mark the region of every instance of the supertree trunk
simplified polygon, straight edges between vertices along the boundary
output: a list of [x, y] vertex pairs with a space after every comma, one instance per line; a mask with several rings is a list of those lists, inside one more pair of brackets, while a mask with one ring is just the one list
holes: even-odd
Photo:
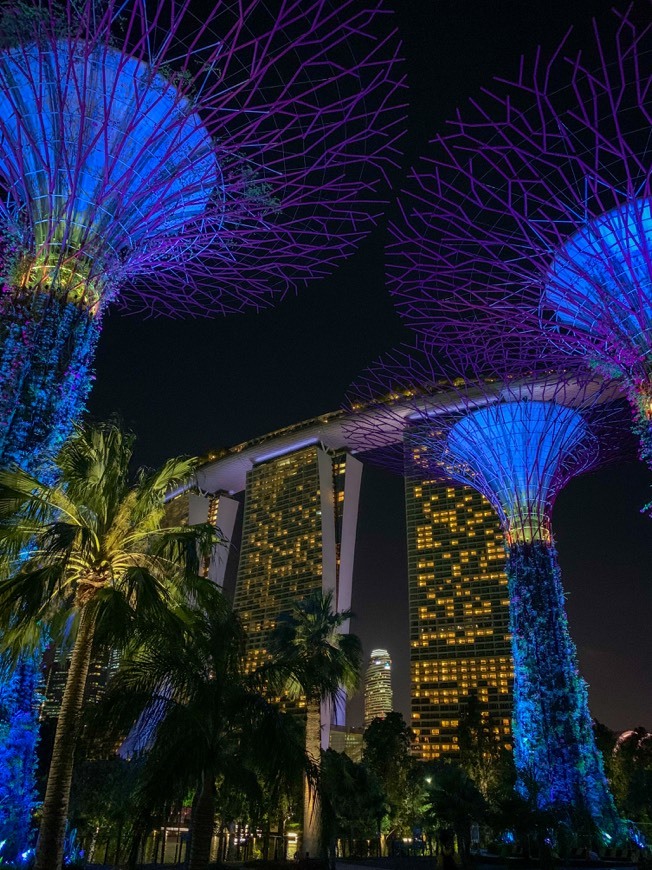
[[576, 648], [569, 634], [559, 567], [554, 546], [542, 541], [513, 543], [508, 549], [507, 569], [510, 597], [510, 626], [514, 663], [514, 755], [520, 792], [535, 800], [539, 808], [564, 807], [584, 807], [600, 827], [612, 837], [620, 832], [620, 823], [607, 784], [601, 757], [595, 743], [585, 684], [578, 672]]
[[36, 471], [54, 455], [65, 440], [82, 409], [91, 384], [93, 356], [99, 334], [99, 318], [86, 309], [72, 302], [67, 302], [45, 293], [25, 294], [5, 286], [0, 301], [0, 465], [16, 464], [30, 471]]
[[31, 818], [35, 805], [35, 751], [38, 740], [38, 724], [33, 702], [38, 662], [27, 656], [9, 673], [10, 663], [4, 656], [0, 661], [0, 842], [4, 843], [0, 851], [0, 861], [18, 862], [20, 857], [31, 845]]
[[[5, 285], [0, 296], [0, 465], [16, 465], [47, 479], [52, 457], [65, 440], [83, 407], [90, 386], [92, 357], [99, 332], [99, 323], [96, 318], [73, 303], [67, 303], [47, 294], [26, 295]], [[32, 655], [23, 656], [8, 683], [9, 688], [18, 679], [22, 685], [31, 687], [30, 692], [6, 693], [3, 717], [9, 725], [9, 730], [0, 728], [0, 753], [8, 756], [7, 768], [13, 771], [13, 786], [6, 798], [16, 848], [24, 852], [29, 846], [33, 798], [36, 736], [38, 731], [36, 704], [33, 695], [42, 652], [42, 647]], [[23, 737], [17, 746], [14, 724], [19, 722]]]

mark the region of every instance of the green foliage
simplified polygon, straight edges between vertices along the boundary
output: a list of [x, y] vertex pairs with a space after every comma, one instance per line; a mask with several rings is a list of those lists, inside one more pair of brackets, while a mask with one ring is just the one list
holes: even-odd
[[194, 803], [204, 784], [208, 783], [212, 805], [226, 824], [236, 819], [257, 819], [295, 789], [304, 771], [312, 775], [304, 754], [302, 729], [295, 717], [283, 713], [265, 696], [261, 674], [245, 672], [244, 635], [240, 620], [216, 587], [196, 607], [188, 603], [183, 612], [183, 628], [175, 632], [155, 626], [126, 652], [93, 719], [96, 732], [113, 734], [115, 738], [130, 733], [126, 746], [143, 757], [142, 775], [135, 793], [142, 819], [163, 806], [181, 803], [185, 795], [194, 795]]
[[470, 829], [473, 822], [482, 823], [487, 815], [487, 804], [479, 789], [461, 766], [449, 762], [437, 765], [434, 769], [428, 789], [426, 816], [431, 825], [445, 825], [454, 831], [457, 839], [459, 851], [464, 864], [470, 863]]
[[348, 854], [355, 854], [355, 841], [361, 839], [378, 839], [382, 821], [387, 811], [385, 796], [377, 777], [366, 765], [353, 762], [345, 753], [338, 753], [329, 749], [323, 755], [322, 760], [320, 792], [322, 803], [322, 835], [326, 849], [332, 853], [335, 841], [339, 839], [348, 845]]
[[484, 716], [477, 692], [471, 692], [461, 704], [462, 709], [458, 729], [459, 763], [485, 798], [490, 800], [492, 795], [504, 789], [506, 779], [510, 780], [513, 767], [510, 763], [511, 755], [505, 751], [501, 739], [498, 723], [489, 716]]
[[410, 834], [419, 817], [423, 794], [424, 778], [422, 765], [414, 760], [410, 754], [410, 730], [400, 712], [390, 712], [386, 717], [373, 720], [364, 733], [364, 763], [376, 777], [385, 796], [387, 808], [383, 823], [383, 832], [392, 837], [398, 837]]
[[274, 662], [274, 676], [278, 689], [292, 699], [298, 699], [303, 695], [312, 700], [330, 699], [334, 704], [341, 688], [351, 691], [356, 689], [359, 683], [362, 652], [360, 641], [355, 635], [341, 633], [341, 626], [352, 617], [351, 611], [333, 612], [333, 592], [322, 593], [319, 589], [292, 605], [290, 610], [279, 615], [276, 626], [270, 636], [269, 650]]
[[198, 576], [200, 561], [208, 557], [218, 539], [211, 525], [172, 527], [165, 526], [165, 496], [172, 488], [189, 483], [195, 471], [193, 460], [171, 459], [157, 472], [140, 471], [133, 482], [131, 472], [134, 438], [112, 423], [77, 428], [56, 457], [53, 485], [17, 468], [0, 468], [0, 628], [3, 646], [15, 657], [38, 645], [44, 625], [58, 644], [72, 641], [72, 654], [56, 733], [41, 819], [36, 861], [38, 867], [57, 867], [61, 862], [73, 764], [88, 669], [95, 648], [124, 648], [136, 638], [154, 630], [176, 632], [189, 596], [200, 604], [211, 583]]
[[645, 728], [639, 727], [622, 735], [608, 756], [607, 770], [610, 777], [615, 800], [619, 809], [624, 816], [645, 826], [652, 824], [652, 736]]
[[128, 761], [117, 756], [113, 756], [103, 759], [84, 759], [76, 764], [69, 808], [69, 826], [77, 830], [81, 840], [89, 845], [95, 842], [99, 845], [98, 834], [104, 844], [121, 836], [124, 845], [128, 842], [133, 830], [138, 808], [136, 800], [137, 790], [142, 770], [142, 764], [139, 760]]
[[[300, 601], [295, 602], [289, 611], [279, 615], [276, 626], [270, 636], [269, 649], [273, 659], [273, 668], [268, 670], [269, 682], [279, 693], [293, 699], [306, 698], [306, 717], [305, 738], [306, 754], [314, 763], [318, 777], [321, 760], [321, 701], [328, 700], [336, 706], [341, 689], [354, 690], [359, 682], [362, 651], [359, 639], [354, 635], [341, 633], [342, 626], [351, 618], [351, 611], [337, 612], [333, 611], [333, 593], [316, 590]], [[323, 839], [320, 831], [321, 815], [319, 792], [314, 793], [306, 781], [304, 792], [302, 851], [314, 857], [323, 849]]]
[[119, 647], [129, 640], [140, 623], [168, 621], [189, 594], [200, 595], [207, 582], [198, 577], [200, 560], [207, 557], [218, 540], [211, 525], [171, 527], [164, 525], [166, 492], [191, 480], [195, 465], [193, 460], [171, 459], [157, 472], [140, 471], [132, 483], [131, 472], [134, 438], [112, 423], [77, 429], [56, 458], [57, 483], [52, 486], [18, 469], [0, 469], [0, 610], [4, 644], [17, 652], [38, 639], [38, 626], [47, 625], [55, 642], [62, 642], [75, 633], [81, 608], [90, 608], [95, 625], [95, 643]]

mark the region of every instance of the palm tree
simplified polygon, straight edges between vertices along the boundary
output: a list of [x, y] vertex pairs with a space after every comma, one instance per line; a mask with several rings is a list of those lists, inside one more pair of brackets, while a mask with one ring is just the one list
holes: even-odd
[[203, 582], [197, 575], [201, 559], [207, 558], [218, 537], [210, 526], [169, 527], [165, 525], [165, 493], [188, 482], [193, 477], [194, 461], [173, 458], [155, 473], [139, 472], [132, 482], [130, 474], [134, 437], [111, 422], [78, 429], [56, 457], [56, 484], [50, 485], [18, 469], [0, 470], [0, 548], [4, 554], [0, 568], [0, 618], [4, 644], [16, 652], [47, 626], [55, 641], [67, 636], [72, 643], [71, 659], [57, 726], [37, 846], [35, 870], [53, 870], [61, 865], [74, 756], [89, 664], [97, 645], [121, 647], [140, 625], [173, 622], [175, 611], [188, 595], [200, 595]]
[[[333, 593], [316, 590], [292, 606], [291, 610], [280, 615], [270, 638], [269, 651], [282, 677], [282, 690], [285, 695], [294, 700], [305, 698], [306, 710], [306, 752], [319, 772], [321, 753], [321, 703], [328, 700], [334, 706], [342, 688], [350, 692], [358, 687], [362, 652], [360, 642], [356, 635], [342, 633], [341, 628], [352, 616], [351, 611], [333, 612]], [[304, 784], [304, 816], [302, 850], [304, 854], [316, 857], [322, 853], [320, 830], [320, 805], [318, 791], [306, 780]]]
[[261, 803], [264, 797], [276, 799], [308, 770], [300, 727], [294, 718], [284, 713], [264, 696], [261, 675], [245, 673], [244, 634], [239, 617], [232, 612], [216, 587], [210, 596], [204, 596], [200, 607], [187, 606], [184, 633], [156, 632], [124, 656], [117, 674], [112, 680], [96, 717], [120, 734], [132, 729], [129, 740], [137, 749], [147, 750], [140, 795], [144, 811], [158, 802], [173, 802], [176, 796], [194, 794], [189, 863], [190, 870], [204, 870], [209, 863], [218, 792], [224, 801], [237, 794], [244, 796], [246, 802]]

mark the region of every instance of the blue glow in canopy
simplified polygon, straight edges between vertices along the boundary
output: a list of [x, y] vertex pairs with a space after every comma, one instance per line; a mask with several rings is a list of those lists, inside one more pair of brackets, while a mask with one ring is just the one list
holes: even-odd
[[469, 412], [449, 430], [445, 460], [448, 473], [455, 479], [471, 485], [485, 495], [496, 510], [513, 540], [547, 539], [549, 535], [549, 515], [552, 502], [565, 477], [560, 473], [575, 449], [583, 443], [588, 433], [580, 412], [552, 402], [521, 401], [492, 404]]
[[[0, 52], [0, 129], [4, 143], [0, 153], [0, 182], [26, 216], [37, 247], [65, 246], [68, 252], [81, 249], [90, 259], [112, 250], [129, 272], [129, 253], [146, 251], [149, 266], [158, 257], [164, 262], [183, 253], [183, 227], [201, 217], [223, 186], [213, 143], [193, 105], [162, 74], [154, 74], [148, 65], [107, 46], [89, 47], [82, 42], [63, 39], [49, 45], [19, 46]], [[24, 147], [26, 130], [30, 146]]]
[[545, 304], [552, 309], [561, 323], [592, 334], [596, 332], [621, 344], [624, 338], [635, 345], [646, 357], [649, 353], [652, 324], [652, 203], [648, 198], [631, 201], [593, 220], [577, 233], [556, 253], [551, 265], [545, 292]]

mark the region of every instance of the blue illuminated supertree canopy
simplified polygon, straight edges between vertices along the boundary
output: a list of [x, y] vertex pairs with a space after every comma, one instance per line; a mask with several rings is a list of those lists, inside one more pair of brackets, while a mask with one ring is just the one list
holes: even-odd
[[457, 353], [446, 368], [435, 361], [432, 346], [422, 344], [393, 354], [362, 377], [352, 390], [352, 402], [357, 410], [349, 425], [351, 442], [361, 451], [376, 450], [395, 457], [392, 446], [402, 438], [408, 471], [429, 480], [453, 481], [471, 486], [483, 494], [498, 514], [505, 533], [514, 673], [513, 739], [519, 790], [542, 808], [568, 812], [586, 810], [606, 836], [623, 838], [626, 830], [616, 814], [593, 733], [586, 686], [578, 671], [577, 654], [568, 629], [561, 579], [551, 527], [551, 515], [555, 497], [568, 480], [617, 456], [618, 429], [623, 417], [614, 401], [616, 393], [596, 379], [580, 378], [577, 372], [560, 372], [542, 360], [537, 367], [527, 366], [508, 352], [500, 359], [501, 348], [493, 347], [492, 367], [476, 354], [463, 361]]
[[628, 393], [643, 458], [652, 463], [652, 202], [650, 144], [650, 20], [648, 4], [634, 3], [593, 28], [593, 36], [580, 44], [570, 33], [554, 51], [539, 50], [529, 62], [523, 59], [515, 80], [499, 80], [459, 112], [446, 131], [433, 142], [430, 155], [414, 170], [402, 204], [402, 218], [393, 226], [389, 257], [390, 286], [398, 308], [414, 329], [427, 336], [452, 329], [451, 340], [471, 341], [483, 329], [486, 342], [517, 325], [528, 328], [535, 342], [547, 342], [609, 378], [618, 378]]
[[271, 11], [259, 0], [235, 4], [219, 1], [197, 20], [186, 1], [162, 0], [151, 7], [138, 0], [60, 4], [47, 0], [42, 4], [7, 2], [3, 7], [0, 59], [0, 249], [3, 288], [0, 298], [0, 461], [33, 465], [59, 448], [87, 395], [102, 315], [110, 302], [148, 313], [181, 314], [223, 313], [268, 304], [269, 299], [327, 273], [373, 227], [388, 174], [394, 167], [403, 124], [402, 77], [397, 64], [399, 47], [390, 18], [378, 0], [361, 6], [357, 0], [286, 0]]

